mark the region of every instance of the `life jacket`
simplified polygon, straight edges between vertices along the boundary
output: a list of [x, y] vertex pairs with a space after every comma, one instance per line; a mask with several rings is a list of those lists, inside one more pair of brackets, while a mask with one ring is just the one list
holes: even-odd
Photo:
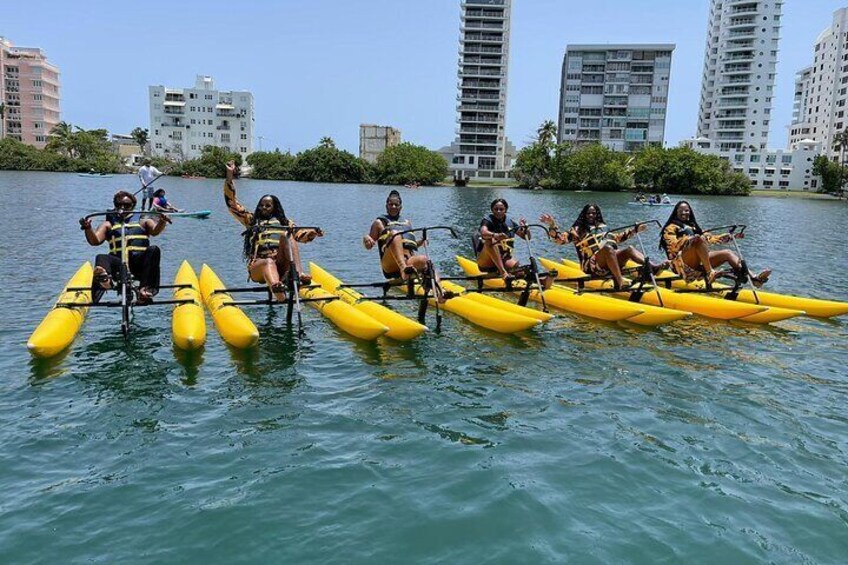
[[[502, 222], [497, 220], [493, 214], [489, 214], [482, 219], [481, 224], [481, 228], [483, 223], [487, 223], [490, 231], [494, 233], [506, 234], [510, 236], [503, 240], [493, 244], [493, 245], [501, 250], [501, 251], [509, 256], [514, 248], [516, 225], [507, 215]], [[480, 232], [478, 228], [478, 238]]]
[[[384, 229], [377, 241], [378, 245], [378, 249], [381, 259], [384, 254], [386, 245], [389, 239], [394, 231], [403, 231], [412, 227], [411, 222], [398, 216], [393, 218], [385, 213], [377, 218], [383, 225]], [[418, 249], [417, 241], [413, 233], [406, 233], [401, 236], [403, 249], [414, 251]]]
[[250, 231], [254, 232], [251, 255], [254, 256], [266, 256], [277, 250], [280, 246], [281, 238], [287, 235], [289, 225], [285, 225], [276, 218], [272, 218], [268, 220], [258, 220]]
[[576, 251], [582, 263], [593, 256], [605, 246], [610, 245], [617, 247], [617, 243], [611, 234], [609, 233], [605, 224], [593, 226], [584, 237], [575, 243]]
[[123, 229], [127, 244], [127, 251], [130, 253], [142, 252], [147, 250], [149, 246], [149, 237], [146, 230], [141, 224], [141, 214], [134, 213], [127, 217], [122, 214], [115, 213], [106, 217], [111, 226], [107, 234], [107, 240], [109, 244], [109, 254], [118, 257], [122, 256], [122, 242], [121, 233]]

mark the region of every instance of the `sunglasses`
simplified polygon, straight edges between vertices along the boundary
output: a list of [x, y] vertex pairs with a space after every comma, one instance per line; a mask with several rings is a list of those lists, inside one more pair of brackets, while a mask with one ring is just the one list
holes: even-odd
[[134, 205], [131, 201], [124, 201], [116, 203], [116, 208], [119, 209], [128, 210], [133, 209]]

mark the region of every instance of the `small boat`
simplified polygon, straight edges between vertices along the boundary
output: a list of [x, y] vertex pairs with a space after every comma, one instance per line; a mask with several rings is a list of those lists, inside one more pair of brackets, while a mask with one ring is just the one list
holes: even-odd
[[412, 183], [407, 183], [403, 186], [408, 189], [416, 189], [421, 187], [420, 183], [416, 182], [410, 182]]
[[632, 205], [647, 206], [674, 206], [674, 203], [670, 202], [662, 202], [656, 203], [658, 202], [642, 201], [631, 201], [626, 204]]
[[197, 211], [188, 211], [168, 213], [167, 215], [170, 217], [179, 217], [194, 218], [203, 219], [208, 218], [211, 214], [211, 210], [199, 210]]
[[109, 178], [113, 177], [113, 174], [103, 173], [77, 173], [77, 176], [81, 177], [90, 178]]
[[181, 178], [191, 180], [197, 180], [203, 179], [207, 178], [203, 176], [191, 175], [183, 174], [182, 176], [181, 174]]

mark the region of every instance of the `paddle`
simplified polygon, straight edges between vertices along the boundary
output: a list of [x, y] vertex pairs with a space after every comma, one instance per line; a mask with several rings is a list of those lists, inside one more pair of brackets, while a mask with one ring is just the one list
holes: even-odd
[[167, 175], [164, 171], [163, 173], [161, 173], [157, 176], [147, 183], [143, 184], [141, 188], [133, 193], [133, 196], [135, 196], [144, 190], [149, 186], [151, 185], [157, 180], [163, 176]]

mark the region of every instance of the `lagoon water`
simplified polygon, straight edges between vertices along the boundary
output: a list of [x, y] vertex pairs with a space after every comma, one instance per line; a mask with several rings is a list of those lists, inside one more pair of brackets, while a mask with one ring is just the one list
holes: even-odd
[[[24, 342], [75, 269], [98, 252], [84, 242], [76, 219], [107, 206], [115, 189], [138, 186], [133, 176], [91, 179], [65, 174], [0, 172], [0, 293], [3, 311], [0, 329], [0, 555], [5, 563], [79, 562], [502, 563], [563, 562], [843, 562], [848, 554], [848, 320], [797, 318], [767, 327], [694, 318], [651, 331], [562, 315], [528, 335], [507, 337], [482, 331], [458, 318], [446, 316], [442, 335], [432, 332], [412, 344], [362, 343], [343, 335], [311, 308], [305, 309], [305, 337], [286, 328], [283, 314], [259, 306], [248, 311], [263, 335], [256, 352], [234, 352], [224, 345], [210, 322], [207, 348], [195, 359], [172, 350], [169, 309], [137, 309], [133, 339], [125, 344], [118, 327], [118, 311], [94, 310], [68, 353], [48, 362], [32, 361]], [[773, 267], [771, 290], [848, 300], [848, 206], [840, 202], [763, 198], [690, 198], [702, 225], [748, 223], [743, 249], [753, 267]], [[327, 236], [303, 248], [303, 254], [350, 282], [380, 280], [376, 251], [365, 252], [358, 240], [381, 211], [388, 187], [309, 184], [243, 180], [238, 194], [251, 209], [263, 193], [277, 193], [296, 222], [324, 226]], [[584, 202], [598, 201], [610, 226], [667, 216], [669, 208], [627, 206], [627, 194], [555, 193], [492, 189], [423, 188], [403, 191], [405, 212], [417, 225], [449, 223], [469, 234], [496, 195], [508, 198], [512, 212], [534, 218], [545, 210], [570, 223]], [[179, 207], [213, 210], [210, 220], [178, 219], [157, 240], [163, 251], [163, 282], [171, 280], [181, 259], [210, 264], [230, 286], [245, 283], [239, 225], [225, 212], [219, 180], [168, 179], [160, 183]], [[443, 271], [458, 273], [452, 256], [469, 253], [469, 242], [433, 235], [430, 252]], [[573, 251], [536, 240], [539, 255], [573, 257]], [[656, 230], [645, 240], [656, 246]]]

